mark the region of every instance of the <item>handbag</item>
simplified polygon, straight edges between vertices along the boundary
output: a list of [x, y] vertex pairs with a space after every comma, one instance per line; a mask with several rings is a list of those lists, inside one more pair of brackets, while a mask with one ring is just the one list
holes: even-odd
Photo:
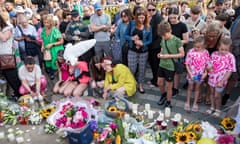
[[46, 48], [43, 52], [43, 59], [46, 61], [48, 61], [52, 59], [51, 53], [50, 50], [46, 50]]
[[[176, 62], [172, 57], [171, 59], [174, 65], [174, 69], [177, 74], [181, 74], [184, 70], [184, 66], [185, 67], [183, 63], [178, 61]], [[165, 44], [168, 54], [173, 54], [171, 53], [170, 52], [167, 45], [166, 40], [165, 41], [164, 40]]]
[[[128, 40], [126, 40], [122, 47], [122, 63], [126, 65], [127, 67], [128, 63], [128, 52], [130, 48], [130, 45]], [[131, 28], [132, 22], [131, 20], [129, 24], [130, 26], [128, 33], [130, 36], [131, 32]]]
[[12, 54], [3, 54], [5, 55], [0, 55], [0, 70], [11, 69], [17, 68], [16, 67], [16, 60], [14, 55]]
[[[24, 40], [25, 45], [25, 49], [27, 56], [33, 56], [33, 57], [37, 55], [39, 55], [40, 51], [40, 46], [36, 40], [28, 41]], [[20, 31], [22, 36], [24, 36], [24, 34], [20, 26], [17, 26]]]
[[111, 46], [112, 52], [113, 60], [118, 61], [120, 61], [121, 63], [122, 59], [122, 49], [120, 44], [121, 43], [117, 41], [113, 38], [111, 42]]

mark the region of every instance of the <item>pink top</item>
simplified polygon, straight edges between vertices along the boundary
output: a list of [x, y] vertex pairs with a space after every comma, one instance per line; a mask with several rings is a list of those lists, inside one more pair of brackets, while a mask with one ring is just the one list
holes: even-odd
[[[217, 87], [218, 84], [223, 78], [226, 73], [227, 72], [231, 71], [232, 72], [236, 72], [236, 63], [234, 55], [231, 53], [230, 52], [224, 55], [221, 54], [217, 51], [213, 53], [212, 54], [210, 58], [213, 70], [210, 73], [209, 71], [209, 75], [208, 84], [213, 87]], [[226, 86], [227, 82], [226, 80], [224, 83], [224, 87]]]
[[87, 62], [81, 61], [79, 61], [75, 67], [74, 65], [74, 70], [73, 75], [69, 78], [72, 80], [76, 79], [77, 77], [77, 79], [80, 84], [83, 83], [87, 84], [91, 79], [90, 76]]
[[[196, 48], [193, 48], [189, 50], [186, 57], [185, 64], [190, 66], [189, 67], [189, 68], [193, 76], [195, 76], [199, 74], [203, 74], [208, 63], [210, 59], [210, 58], [209, 54], [207, 50], [199, 51], [196, 50]], [[189, 74], [188, 76], [187, 74], [187, 79], [190, 80]]]
[[69, 65], [68, 67], [67, 63], [63, 62], [65, 63], [58, 63], [60, 70], [62, 74], [61, 77], [63, 81], [64, 81], [68, 80], [69, 76]]

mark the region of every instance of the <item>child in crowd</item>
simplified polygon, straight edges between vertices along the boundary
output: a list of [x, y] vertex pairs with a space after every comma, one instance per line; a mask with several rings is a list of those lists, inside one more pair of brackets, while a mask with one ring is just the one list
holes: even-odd
[[187, 91], [187, 100], [184, 106], [184, 108], [186, 111], [190, 111], [190, 99], [193, 89], [194, 88], [195, 88], [194, 101], [192, 109], [192, 111], [196, 112], [198, 111], [198, 107], [197, 103], [199, 92], [200, 86], [203, 80], [206, 78], [207, 74], [206, 68], [207, 66], [208, 61], [209, 63], [210, 57], [208, 52], [205, 48], [205, 40], [204, 36], [197, 37], [199, 38], [194, 39], [194, 48], [190, 49], [187, 54], [185, 62], [186, 67], [187, 71], [188, 88]]
[[67, 87], [70, 82], [69, 79], [69, 66], [65, 61], [63, 57], [64, 51], [65, 50], [59, 50], [57, 56], [58, 56], [57, 59], [56, 63], [57, 63], [58, 70], [58, 74], [59, 80], [54, 86], [53, 91], [54, 93], [58, 93], [63, 94], [64, 91]]
[[218, 51], [213, 52], [210, 58], [210, 66], [208, 66], [209, 71], [209, 75], [208, 84], [210, 85], [211, 89], [211, 93], [210, 97], [211, 101], [211, 105], [210, 109], [206, 111], [206, 114], [213, 114], [214, 117], [219, 117], [221, 112], [221, 94], [226, 86], [229, 78], [231, 76], [232, 72], [236, 72], [236, 64], [234, 56], [230, 51], [230, 49], [232, 42], [230, 38], [224, 38], [220, 41], [220, 45], [218, 47]]
[[90, 62], [90, 72], [92, 80], [91, 81], [91, 87], [93, 91], [93, 96], [97, 96], [102, 97], [104, 85], [105, 73], [104, 69], [101, 66], [101, 57], [99, 56], [93, 56]]
[[[160, 66], [158, 73], [158, 84], [162, 95], [158, 103], [160, 105], [166, 104], [165, 105], [165, 107], [171, 107], [171, 100], [172, 94], [173, 82], [175, 71], [175, 67], [176, 59], [184, 57], [184, 50], [182, 42], [180, 39], [173, 35], [172, 36], [172, 31], [171, 26], [168, 22], [164, 21], [160, 23], [159, 28], [159, 34], [160, 34], [162, 38], [161, 45], [161, 52], [156, 56], [161, 59], [160, 62], [159, 66]], [[166, 79], [166, 85], [167, 93], [165, 93], [165, 87], [164, 82]]]

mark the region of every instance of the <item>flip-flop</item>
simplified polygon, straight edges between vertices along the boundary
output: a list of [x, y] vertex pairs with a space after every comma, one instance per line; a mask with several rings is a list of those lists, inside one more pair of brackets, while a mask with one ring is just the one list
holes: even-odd
[[202, 97], [200, 98], [198, 98], [197, 103], [202, 103]]
[[211, 101], [210, 100], [206, 100], [205, 103], [205, 105], [211, 105]]

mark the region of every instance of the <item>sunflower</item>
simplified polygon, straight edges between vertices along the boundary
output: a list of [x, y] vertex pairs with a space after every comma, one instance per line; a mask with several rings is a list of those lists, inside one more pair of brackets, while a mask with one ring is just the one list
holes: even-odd
[[220, 123], [220, 125], [224, 127], [224, 129], [228, 130], [232, 130], [236, 127], [235, 126], [236, 121], [233, 119], [229, 117], [227, 117], [223, 119], [222, 120]]
[[117, 108], [114, 106], [110, 106], [108, 109], [108, 111], [115, 112], [117, 111]]
[[196, 140], [197, 138], [196, 134], [194, 132], [190, 131], [189, 133], [188, 131], [188, 134], [191, 140]]
[[179, 143], [187, 143], [190, 139], [190, 138], [187, 132], [183, 132], [181, 133], [177, 133], [176, 137], [176, 141]]
[[93, 134], [93, 138], [96, 140], [99, 136], [100, 134], [98, 132], [94, 132]]
[[196, 132], [198, 134], [202, 133], [203, 129], [202, 131], [202, 128], [200, 124], [195, 124], [193, 127], [194, 132]]
[[193, 126], [193, 124], [189, 124], [186, 128], [186, 131], [192, 131], [193, 129], [194, 124]]

